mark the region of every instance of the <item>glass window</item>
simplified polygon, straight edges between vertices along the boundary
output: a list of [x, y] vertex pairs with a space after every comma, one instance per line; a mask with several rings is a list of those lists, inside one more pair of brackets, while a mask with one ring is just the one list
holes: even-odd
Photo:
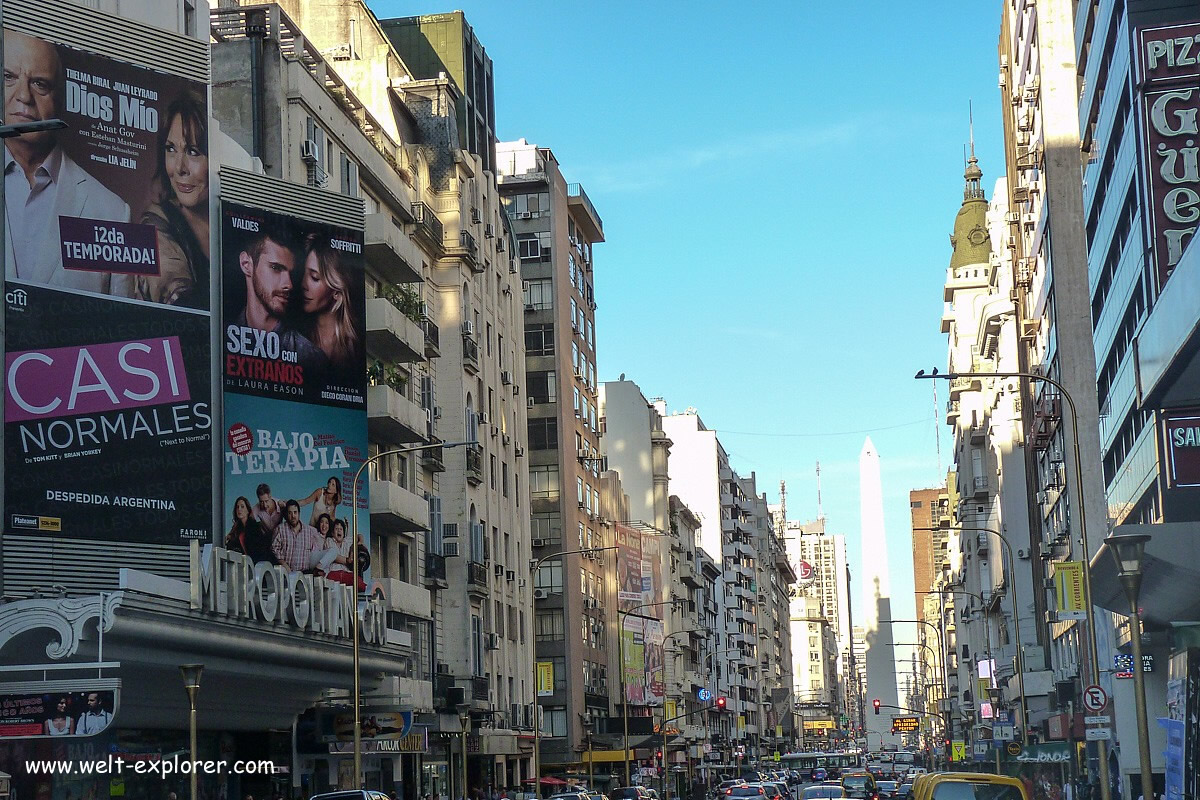
[[563, 593], [563, 570], [561, 558], [553, 558], [547, 560], [540, 565], [534, 576], [535, 588], [545, 590], [552, 593]]
[[556, 449], [558, 445], [558, 437], [557, 418], [548, 417], [546, 418], [532, 418], [528, 420], [529, 440], [528, 446], [532, 450], [541, 450]]
[[523, 281], [523, 301], [526, 307], [535, 310], [544, 310], [553, 308], [553, 294], [552, 283], [550, 279], [538, 279]]
[[540, 260], [542, 254], [539, 240], [535, 235], [529, 234], [520, 234], [517, 241], [519, 258], [524, 261], [529, 260]]
[[567, 716], [566, 709], [561, 707], [557, 708], [543, 707], [542, 737], [565, 737], [567, 734]]
[[562, 641], [565, 637], [564, 617], [561, 609], [538, 609], [535, 613], [535, 634], [537, 642]]
[[535, 403], [550, 403], [557, 402], [556, 370], [527, 372], [526, 389], [528, 396], [532, 398]]
[[562, 526], [561, 516], [556, 512], [550, 513], [536, 513], [531, 516], [531, 538], [545, 540], [547, 544], [561, 544]]
[[547, 465], [536, 465], [530, 467], [530, 495], [532, 499], [558, 500], [560, 488], [559, 479], [559, 469], [557, 464], [549, 464]]
[[554, 355], [555, 351], [553, 324], [533, 324], [525, 327], [526, 354], [531, 356], [546, 355]]
[[585, 498], [584, 483], [582, 477], [577, 477], [577, 502], [582, 505], [585, 504]]

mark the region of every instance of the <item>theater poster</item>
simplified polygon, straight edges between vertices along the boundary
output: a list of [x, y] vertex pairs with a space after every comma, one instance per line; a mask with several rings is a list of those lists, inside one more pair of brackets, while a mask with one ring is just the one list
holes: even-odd
[[212, 411], [210, 384], [208, 99], [205, 83], [135, 65], [12, 30], [3, 32], [7, 92], [6, 123], [17, 124], [60, 118], [67, 126], [3, 139], [5, 163], [12, 170], [5, 195], [5, 532], [77, 538], [165, 543], [211, 536]]
[[353, 478], [367, 454], [365, 332], [365, 282], [362, 255], [363, 233], [226, 202], [222, 219], [224, 463], [223, 545], [261, 561], [274, 561], [288, 567], [348, 583], [354, 528], [352, 513], [357, 513], [358, 545], [369, 547], [369, 518], [366, 487], [360, 485], [357, 512], [352, 509]]

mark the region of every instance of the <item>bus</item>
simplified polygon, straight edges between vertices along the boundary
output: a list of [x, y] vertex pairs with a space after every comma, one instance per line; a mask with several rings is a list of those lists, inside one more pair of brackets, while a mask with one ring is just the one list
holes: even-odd
[[849, 769], [863, 767], [863, 757], [860, 752], [846, 751], [832, 751], [830, 752], [804, 752], [784, 754], [780, 756], [780, 767], [797, 770], [803, 777], [807, 777], [815, 768], [823, 768], [827, 770], [835, 770], [839, 774]]

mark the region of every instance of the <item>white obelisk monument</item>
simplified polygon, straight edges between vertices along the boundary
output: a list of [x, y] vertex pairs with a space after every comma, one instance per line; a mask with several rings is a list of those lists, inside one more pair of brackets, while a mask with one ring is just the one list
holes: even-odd
[[[860, 489], [862, 577], [860, 584], [863, 588], [862, 615], [855, 614], [856, 619], [861, 619], [866, 641], [866, 685], [864, 702], [868, 749], [874, 752], [883, 744], [900, 744], [900, 736], [891, 734], [891, 717], [903, 713], [893, 708], [899, 704], [895, 664], [896, 654], [891, 622], [879, 622], [892, 619], [889, 579], [889, 564], [883, 510], [879, 454], [868, 436], [860, 454]], [[879, 715], [875, 715], [872, 704], [877, 698], [882, 706]]]

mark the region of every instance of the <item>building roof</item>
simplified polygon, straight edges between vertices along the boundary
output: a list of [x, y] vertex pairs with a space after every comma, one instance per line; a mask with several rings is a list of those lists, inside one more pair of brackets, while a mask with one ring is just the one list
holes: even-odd
[[953, 251], [950, 263], [951, 268], [973, 264], [988, 263], [990, 259], [991, 245], [987, 222], [987, 214], [989, 206], [981, 186], [982, 171], [978, 165], [978, 160], [972, 152], [964, 173], [965, 185], [963, 203], [955, 219], [954, 231], [950, 238]]

